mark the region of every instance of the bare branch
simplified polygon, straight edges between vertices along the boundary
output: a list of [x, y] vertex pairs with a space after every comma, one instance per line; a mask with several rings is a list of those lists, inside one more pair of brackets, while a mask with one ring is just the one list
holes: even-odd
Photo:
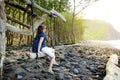
[[[75, 14], [75, 16], [82, 12], [84, 10], [89, 6], [93, 4], [95, 2], [100, 0], [87, 0], [89, 1], [85, 1], [87, 2], [83, 4], [84, 5], [80, 11]], [[83, 0], [81, 0], [79, 6], [81, 5], [82, 6], [82, 4]]]
[[66, 20], [61, 14], [56, 11], [56, 10], [53, 9], [49, 12], [52, 13], [54, 15], [55, 15], [61, 19], [65, 22], [66, 22]]
[[84, 6], [80, 11], [75, 14], [75, 16], [82, 12], [82, 11], [88, 7], [88, 5], [86, 6]]
[[6, 15], [4, 9], [5, 4], [4, 6], [4, 0], [0, 0], [0, 15], [1, 19], [5, 20], [6, 22], [7, 18], [6, 20]]
[[[31, 14], [31, 12], [32, 11], [28, 10], [28, 5], [25, 9], [24, 7], [19, 5], [18, 3], [11, 1], [5, 0], [6, 5], [10, 5], [11, 6], [19, 9], [28, 13], [29, 14]], [[33, 16], [38, 17], [40, 16], [38, 15], [37, 15], [34, 11]]]
[[19, 24], [24, 26], [29, 29], [30, 27], [30, 25], [24, 24], [24, 23], [19, 21], [14, 18], [12, 18], [12, 17], [7, 15], [7, 19], [8, 19]]
[[[41, 11], [46, 12], [44, 13], [49, 14], [49, 11], [43, 8], [35, 3], [32, 4], [34, 4], [33, 8], [34, 7], [40, 10]], [[29, 0], [23, 0], [29, 5], [31, 5], [31, 1]]]
[[6, 27], [7, 29], [20, 34], [31, 35], [32, 35], [32, 30], [28, 29], [30, 30], [23, 30], [11, 25], [7, 23], [6, 22]]
[[32, 35], [32, 34], [39, 26], [40, 25], [47, 19], [48, 15], [46, 14], [44, 15], [38, 20], [37, 20], [33, 26], [33, 31], [32, 33], [32, 29], [27, 30], [23, 30], [11, 25], [7, 23], [6, 24], [7, 29], [20, 34], [31, 35]]
[[[46, 14], [51, 15], [51, 13], [55, 15], [65, 22], [66, 20], [61, 14], [54, 10], [49, 11], [43, 8], [35, 3], [33, 3], [34, 5], [32, 6], [40, 10], [41, 11], [45, 12]], [[27, 4], [31, 5], [31, 1], [29, 0], [24, 0]]]
[[33, 31], [35, 31], [39, 26], [40, 25], [48, 18], [48, 15], [46, 14], [44, 14], [41, 18], [34, 23], [33, 27], [34, 27]]

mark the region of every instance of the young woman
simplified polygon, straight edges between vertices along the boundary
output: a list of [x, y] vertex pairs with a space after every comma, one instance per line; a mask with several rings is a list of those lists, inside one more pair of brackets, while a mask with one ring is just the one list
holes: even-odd
[[46, 26], [42, 26], [44, 25], [38, 27], [38, 31], [36, 37], [37, 42], [36, 47], [37, 53], [41, 55], [42, 57], [45, 53], [46, 54], [51, 57], [50, 63], [48, 71], [51, 73], [54, 73], [52, 69], [53, 64], [54, 64], [58, 65], [55, 60], [55, 50], [46, 46], [46, 33], [45, 35], [46, 30]]

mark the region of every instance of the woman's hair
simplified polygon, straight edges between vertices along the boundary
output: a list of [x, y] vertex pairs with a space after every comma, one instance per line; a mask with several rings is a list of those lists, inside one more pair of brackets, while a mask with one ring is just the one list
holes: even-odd
[[44, 28], [46, 28], [46, 26], [42, 25], [41, 24], [38, 28], [37, 33], [38, 34], [42, 33]]

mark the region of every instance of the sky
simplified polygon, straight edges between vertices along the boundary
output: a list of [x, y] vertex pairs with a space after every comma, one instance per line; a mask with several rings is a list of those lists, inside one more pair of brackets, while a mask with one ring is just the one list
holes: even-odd
[[[85, 9], [83, 13], [84, 13], [84, 18], [91, 19], [97, 19], [105, 21], [113, 25], [113, 26], [116, 30], [120, 32], [120, 8], [119, 10], [120, 6], [120, 0], [102, 0], [98, 1], [93, 4]], [[78, 1], [80, 0], [75, 0]]]

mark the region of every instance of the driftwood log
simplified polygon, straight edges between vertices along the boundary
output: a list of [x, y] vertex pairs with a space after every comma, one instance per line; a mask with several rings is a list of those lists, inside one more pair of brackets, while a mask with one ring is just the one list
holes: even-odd
[[29, 0], [22, 0], [20, 1], [24, 1], [26, 4], [31, 5], [34, 4], [33, 7], [36, 8], [45, 13], [42, 17], [40, 17], [35, 23], [34, 21], [33, 30], [32, 32], [32, 27], [30, 27], [30, 29], [23, 30], [18, 28], [15, 26], [8, 23], [7, 22], [7, 18], [8, 18], [19, 24], [20, 24], [26, 27], [29, 27], [30, 25], [27, 26], [27, 24], [24, 24], [18, 21], [13, 18], [12, 18], [9, 16], [8, 15], [6, 19], [6, 15], [4, 9], [4, 0], [0, 0], [0, 56], [1, 54], [0, 58], [1, 56], [0, 65], [0, 69], [1, 67], [0, 71], [1, 75], [0, 78], [1, 76], [0, 80], [2, 77], [2, 72], [3, 64], [5, 57], [5, 51], [6, 47], [5, 42], [6, 38], [5, 40], [5, 33], [7, 29], [14, 32], [21, 34], [30, 35], [32, 35], [33, 31], [35, 31], [38, 27], [40, 25], [50, 16], [48, 15], [51, 15], [52, 13], [53, 17], [56, 16], [60, 18], [61, 20], [66, 21], [65, 19], [61, 14], [54, 10], [49, 11], [45, 9], [33, 2], [32, 4], [31, 3], [31, 1]]
[[116, 54], [112, 54], [109, 59], [106, 65], [106, 75], [104, 79], [102, 80], [120, 80], [120, 68], [116, 65], [118, 65], [118, 56]]

